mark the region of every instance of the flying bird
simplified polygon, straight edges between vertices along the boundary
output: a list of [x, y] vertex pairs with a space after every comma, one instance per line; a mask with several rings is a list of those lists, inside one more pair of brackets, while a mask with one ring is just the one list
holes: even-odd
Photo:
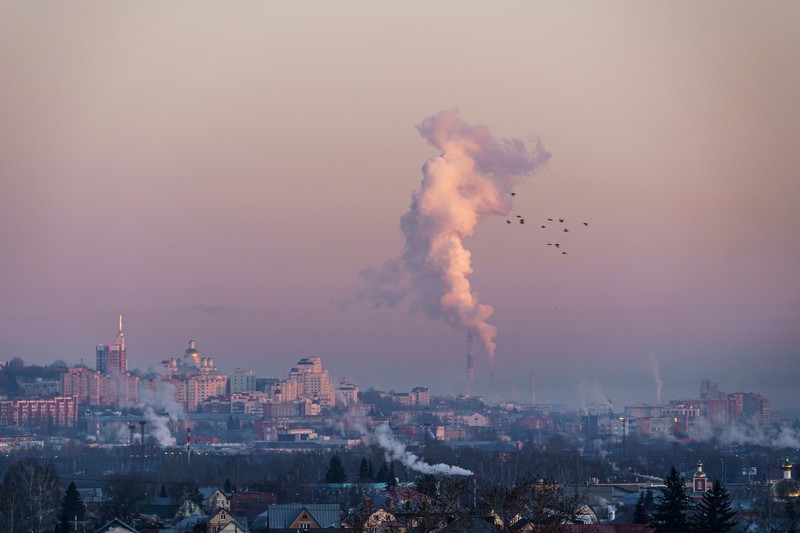
[[511, 221], [507, 219], [507, 221], [506, 219], [507, 224], [511, 224]]
[[511, 192], [511, 196], [514, 197], [516, 196], [516, 193], [515, 192]]
[[555, 245], [557, 249], [558, 248], [560, 247], [560, 243], [556, 243]]
[[565, 219], [561, 218], [560, 217], [559, 222], [563, 223]]
[[563, 232], [567, 232], [570, 231], [566, 228], [564, 228]]
[[525, 219], [524, 218], [520, 218], [520, 221], [519, 219], [520, 224], [524, 224], [525, 223]]
[[544, 225], [541, 226], [542, 230], [543, 229], [547, 227]]
[[583, 222], [583, 225], [588, 227], [588, 223], [587, 222]]
[[553, 221], [553, 219], [551, 218], [546, 219], [549, 221]]

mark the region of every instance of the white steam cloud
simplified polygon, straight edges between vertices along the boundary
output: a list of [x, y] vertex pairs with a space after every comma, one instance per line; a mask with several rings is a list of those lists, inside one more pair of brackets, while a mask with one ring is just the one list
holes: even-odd
[[[148, 422], [150, 434], [156, 439], [159, 446], [164, 447], [175, 446], [176, 438], [172, 436], [169, 426], [170, 422], [175, 423], [182, 417], [183, 408], [175, 399], [175, 388], [171, 383], [158, 382], [155, 390], [146, 389], [141, 392], [139, 399], [144, 406], [144, 419]], [[166, 413], [166, 415], [159, 414], [159, 412]]]
[[397, 460], [410, 469], [425, 474], [440, 474], [451, 475], [472, 476], [474, 473], [466, 469], [441, 463], [433, 465], [426, 462], [413, 453], [407, 451], [405, 445], [398, 441], [394, 436], [388, 424], [381, 424], [371, 433], [365, 431], [364, 436], [369, 444], [373, 444], [379, 446], [384, 452], [387, 461]]
[[732, 423], [724, 427], [716, 433], [705, 431], [706, 440], [716, 439], [722, 445], [752, 445], [775, 448], [800, 448], [800, 430], [786, 425], [766, 425], [758, 424], [752, 425], [748, 424]]
[[580, 400], [580, 404], [585, 412], [588, 412], [589, 407], [594, 406], [599, 406], [606, 407], [613, 411], [614, 404], [602, 388], [599, 383], [595, 382], [590, 383], [585, 381], [583, 381], [578, 384], [578, 393]]
[[658, 358], [654, 354], [650, 358], [650, 366], [652, 371], [656, 386], [657, 396], [657, 402], [660, 406], [661, 402], [661, 394], [663, 383], [660, 377], [660, 367]]
[[423, 167], [423, 177], [419, 191], [414, 192], [409, 210], [401, 219], [401, 228], [405, 238], [405, 247], [400, 257], [386, 262], [382, 267], [365, 269], [361, 274], [368, 286], [362, 293], [376, 307], [393, 307], [408, 297], [412, 312], [422, 310], [430, 319], [443, 319], [453, 327], [476, 333], [491, 360], [494, 356], [496, 327], [486, 322], [495, 310], [489, 305], [480, 303], [477, 293], [473, 292], [468, 278], [473, 271], [470, 252], [463, 246], [463, 239], [473, 236], [478, 220], [490, 215], [509, 215], [512, 203], [512, 186], [514, 177], [531, 175], [549, 160], [550, 155], [539, 143], [531, 148], [519, 139], [495, 139], [485, 126], [470, 126], [462, 121], [456, 110], [441, 112], [424, 120], [417, 127], [421, 136], [442, 153], [427, 160]]

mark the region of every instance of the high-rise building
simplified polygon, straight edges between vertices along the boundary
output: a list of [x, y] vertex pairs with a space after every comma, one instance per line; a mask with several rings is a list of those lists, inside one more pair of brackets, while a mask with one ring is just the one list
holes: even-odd
[[230, 393], [234, 393], [254, 391], [256, 390], [255, 377], [251, 369], [246, 369], [236, 368], [232, 373], [229, 380]]
[[126, 348], [122, 324], [122, 316], [120, 313], [119, 318], [119, 331], [116, 338], [115, 343], [108, 345], [98, 345], [96, 349], [96, 370], [105, 375], [119, 375], [127, 372]]
[[336, 403], [335, 389], [331, 384], [328, 371], [323, 369], [321, 359], [317, 357], [301, 358], [295, 366], [290, 371], [288, 380], [270, 385], [272, 397], [280, 401], [294, 401], [298, 399], [307, 399], [318, 402], [321, 407], [333, 407]]
[[358, 396], [359, 390], [358, 386], [345, 379], [342, 379], [335, 389], [336, 404], [345, 406], [356, 405], [358, 402]]

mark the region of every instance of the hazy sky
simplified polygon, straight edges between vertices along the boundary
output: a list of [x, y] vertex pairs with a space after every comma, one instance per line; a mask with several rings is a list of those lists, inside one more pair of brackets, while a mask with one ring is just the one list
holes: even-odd
[[[512, 213], [526, 216], [526, 225], [506, 224], [504, 215], [482, 219], [464, 245], [472, 254], [471, 288], [494, 310], [497, 350], [493, 365], [476, 342], [476, 390], [490, 398], [530, 399], [529, 374], [535, 370], [538, 401], [577, 404], [605, 395], [617, 403], [657, 400], [651, 360], [659, 361], [664, 399], [696, 396], [700, 379], [712, 379], [725, 391], [759, 391], [778, 409], [796, 407], [800, 349], [800, 11], [798, 2], [456, 2], [2, 2], [0, 15], [0, 360], [21, 357], [29, 363], [94, 361], [94, 345], [114, 341], [118, 313], [123, 312], [131, 368], [182, 354], [190, 337], [225, 371], [244, 366], [263, 376], [284, 377], [299, 357], [319, 355], [334, 376], [354, 378], [360, 386], [404, 390], [418, 384], [446, 394], [466, 388], [466, 332], [401, 307], [376, 309], [354, 298], [365, 285], [358, 273], [399, 255], [405, 245], [399, 223], [421, 181], [423, 163], [438, 154], [415, 127], [439, 111], [457, 108], [466, 124], [487, 126], [495, 136], [540, 142], [552, 155], [544, 169], [517, 183]], [[569, 255], [556, 254], [538, 223], [550, 217], [591, 223], [568, 234]]]

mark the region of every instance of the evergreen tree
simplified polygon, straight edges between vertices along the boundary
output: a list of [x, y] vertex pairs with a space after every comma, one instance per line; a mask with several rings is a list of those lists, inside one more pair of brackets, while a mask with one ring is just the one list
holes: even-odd
[[726, 533], [733, 530], [736, 525], [736, 521], [734, 517], [737, 513], [731, 509], [731, 498], [725, 487], [717, 480], [715, 480], [710, 491], [704, 494], [702, 500], [697, 506], [697, 511], [691, 521], [692, 531], [699, 533]]
[[231, 482], [229, 478], [226, 478], [224, 482], [223, 489], [223, 491], [226, 495], [231, 494], [232, 490], [232, 486]]
[[644, 507], [648, 517], [651, 516], [655, 505], [653, 493], [649, 488], [645, 492]]
[[389, 473], [388, 486], [396, 486], [397, 484], [397, 480], [395, 472], [394, 462], [392, 461], [390, 465]]
[[656, 500], [654, 511], [650, 525], [656, 533], [678, 533], [690, 531], [687, 517], [687, 513], [689, 509], [689, 501], [685, 489], [685, 480], [673, 466], [665, 481], [665, 486], [661, 495]]
[[371, 479], [369, 464], [366, 457], [362, 457], [362, 459], [359, 467], [358, 476], [360, 481], [366, 481]]
[[325, 479], [325, 483], [344, 483], [346, 480], [346, 475], [341, 460], [338, 455], [334, 455], [329, 462], [329, 466], [326, 472]]
[[375, 480], [376, 476], [374, 466], [371, 460], [369, 460], [368, 463], [368, 470], [369, 476], [368, 476], [370, 480]]
[[162, 483], [160, 488], [159, 497], [162, 498], [166, 498], [169, 496], [168, 495], [165, 484]]
[[85, 518], [86, 507], [78, 491], [74, 482], [71, 482], [68, 487], [61, 501], [61, 509], [59, 513], [59, 522], [58, 531], [66, 533], [72, 530], [76, 520], [81, 521]]
[[634, 511], [633, 520], [633, 524], [647, 524], [649, 521], [649, 517], [645, 505], [645, 492], [640, 492], [636, 502]]
[[388, 465], [385, 461], [381, 466], [376, 475], [375, 480], [382, 483], [389, 483], [391, 474]]

